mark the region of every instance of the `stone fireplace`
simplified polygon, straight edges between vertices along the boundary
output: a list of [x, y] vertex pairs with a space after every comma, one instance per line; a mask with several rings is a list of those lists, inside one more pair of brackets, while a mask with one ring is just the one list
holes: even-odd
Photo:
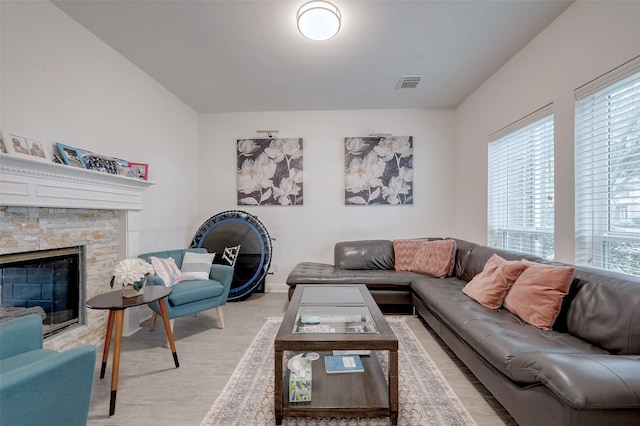
[[51, 349], [63, 350], [83, 344], [100, 344], [104, 335], [106, 312], [87, 309], [84, 305], [84, 300], [98, 294], [110, 291], [109, 283], [115, 263], [122, 258], [135, 256], [139, 250], [139, 213], [142, 208], [142, 192], [153, 183], [135, 179], [50, 163], [43, 163], [11, 156], [0, 155], [0, 254], [21, 253], [72, 247], [79, 247], [81, 251], [81, 310], [79, 323], [45, 339], [44, 346]]

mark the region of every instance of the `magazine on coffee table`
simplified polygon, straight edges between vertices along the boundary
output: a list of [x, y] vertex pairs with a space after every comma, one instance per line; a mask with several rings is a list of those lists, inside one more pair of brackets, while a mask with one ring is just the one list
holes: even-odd
[[328, 355], [324, 357], [325, 367], [327, 374], [348, 373], [353, 372], [363, 372], [364, 370], [363, 365], [361, 361], [360, 356], [356, 355], [340, 356]]

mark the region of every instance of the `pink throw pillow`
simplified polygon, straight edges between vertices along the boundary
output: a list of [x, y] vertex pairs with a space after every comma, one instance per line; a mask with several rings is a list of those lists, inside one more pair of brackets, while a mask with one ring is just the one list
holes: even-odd
[[564, 296], [567, 294], [573, 278], [574, 267], [569, 266], [565, 267], [543, 264], [522, 260], [526, 268], [517, 279], [505, 297], [504, 304], [505, 308], [512, 312], [528, 323], [543, 329], [550, 330], [559, 314]]
[[510, 288], [526, 267], [521, 261], [508, 261], [496, 254], [493, 254], [486, 263], [482, 271], [473, 278], [461, 291], [482, 305], [492, 309], [496, 309], [502, 306], [505, 297]]
[[456, 244], [454, 240], [450, 239], [446, 240], [439, 240], [435, 241], [421, 242], [418, 250], [415, 255], [409, 268], [410, 271], [428, 274], [440, 278], [452, 275], [455, 264]]
[[395, 271], [408, 271], [421, 244], [427, 240], [422, 239], [401, 239], [397, 240], [393, 240], [393, 244], [395, 264]]
[[168, 258], [158, 258], [151, 256], [150, 259], [156, 275], [162, 278], [166, 287], [170, 287], [182, 280], [180, 269], [177, 266], [174, 259], [170, 257]]

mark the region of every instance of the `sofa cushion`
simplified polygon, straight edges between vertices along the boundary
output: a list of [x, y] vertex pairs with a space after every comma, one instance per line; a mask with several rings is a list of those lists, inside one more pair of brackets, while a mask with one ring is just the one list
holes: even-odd
[[346, 270], [333, 265], [313, 262], [300, 262], [290, 273], [287, 278], [287, 284], [292, 287], [298, 284], [366, 284], [369, 289], [397, 289], [408, 290], [410, 282], [422, 275], [417, 273], [406, 271], [384, 270]]
[[454, 270], [454, 274], [457, 278], [461, 278], [465, 267], [468, 260], [469, 255], [474, 248], [478, 246], [477, 244], [469, 242], [464, 240], [458, 239], [454, 239], [456, 242], [456, 254]]
[[518, 277], [504, 299], [504, 307], [516, 314], [528, 323], [547, 330], [551, 329], [561, 309], [563, 297], [567, 294], [573, 277], [574, 267], [570, 266], [559, 266], [543, 264], [522, 260], [526, 268]]
[[502, 306], [505, 297], [510, 288], [515, 281], [525, 268], [525, 265], [519, 261], [506, 261], [495, 253], [487, 262], [482, 272], [475, 276], [461, 291], [483, 305], [491, 309], [496, 309]]
[[394, 270], [394, 258], [393, 243], [389, 240], [363, 240], [361, 241], [349, 241], [336, 243], [334, 247], [334, 263], [336, 267], [348, 270]]
[[172, 287], [172, 292], [167, 299], [172, 306], [177, 306], [205, 299], [217, 297], [223, 294], [224, 290], [224, 286], [220, 282], [212, 280], [190, 280], [179, 282]]
[[408, 269], [411, 271], [434, 276], [440, 278], [452, 275], [455, 264], [456, 242], [451, 239], [446, 240], [420, 242], [421, 243]]
[[640, 367], [640, 356], [622, 356], [579, 354], [561, 354], [549, 353], [539, 355], [537, 361], [531, 366], [541, 382], [554, 393], [574, 407], [581, 409], [602, 409], [637, 408], [640, 400]]
[[566, 327], [570, 333], [604, 348], [615, 354], [640, 354], [640, 278], [607, 271], [583, 267], [577, 267], [574, 274], [579, 286], [566, 310]]
[[485, 246], [475, 246], [470, 252], [467, 258], [464, 269], [460, 277], [463, 281], [471, 281], [473, 277], [482, 271], [487, 261], [493, 254], [497, 254], [506, 260], [512, 261], [524, 259], [535, 262], [539, 262], [543, 260], [537, 256], [493, 248]]
[[455, 278], [440, 279], [424, 276], [411, 284], [412, 290], [437, 317], [464, 339], [466, 343], [481, 355], [488, 362], [511, 379], [519, 383], [528, 384], [539, 383], [539, 379], [529, 367], [541, 352], [567, 353], [607, 354], [607, 351], [570, 334], [553, 331], [546, 331], [528, 324], [506, 309], [488, 309], [462, 293], [465, 282]]
[[201, 253], [185, 252], [182, 262], [181, 271], [182, 280], [208, 280], [215, 253]]

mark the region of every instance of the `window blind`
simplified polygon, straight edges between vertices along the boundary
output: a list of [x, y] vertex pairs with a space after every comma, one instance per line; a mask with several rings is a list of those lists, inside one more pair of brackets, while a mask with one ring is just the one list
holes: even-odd
[[576, 263], [640, 276], [640, 57], [576, 90], [575, 132], [576, 196], [576, 240], [575, 245]]
[[554, 255], [554, 125], [552, 106], [549, 105], [490, 136], [488, 163], [488, 241], [490, 246], [533, 254], [542, 257], [552, 259]]

